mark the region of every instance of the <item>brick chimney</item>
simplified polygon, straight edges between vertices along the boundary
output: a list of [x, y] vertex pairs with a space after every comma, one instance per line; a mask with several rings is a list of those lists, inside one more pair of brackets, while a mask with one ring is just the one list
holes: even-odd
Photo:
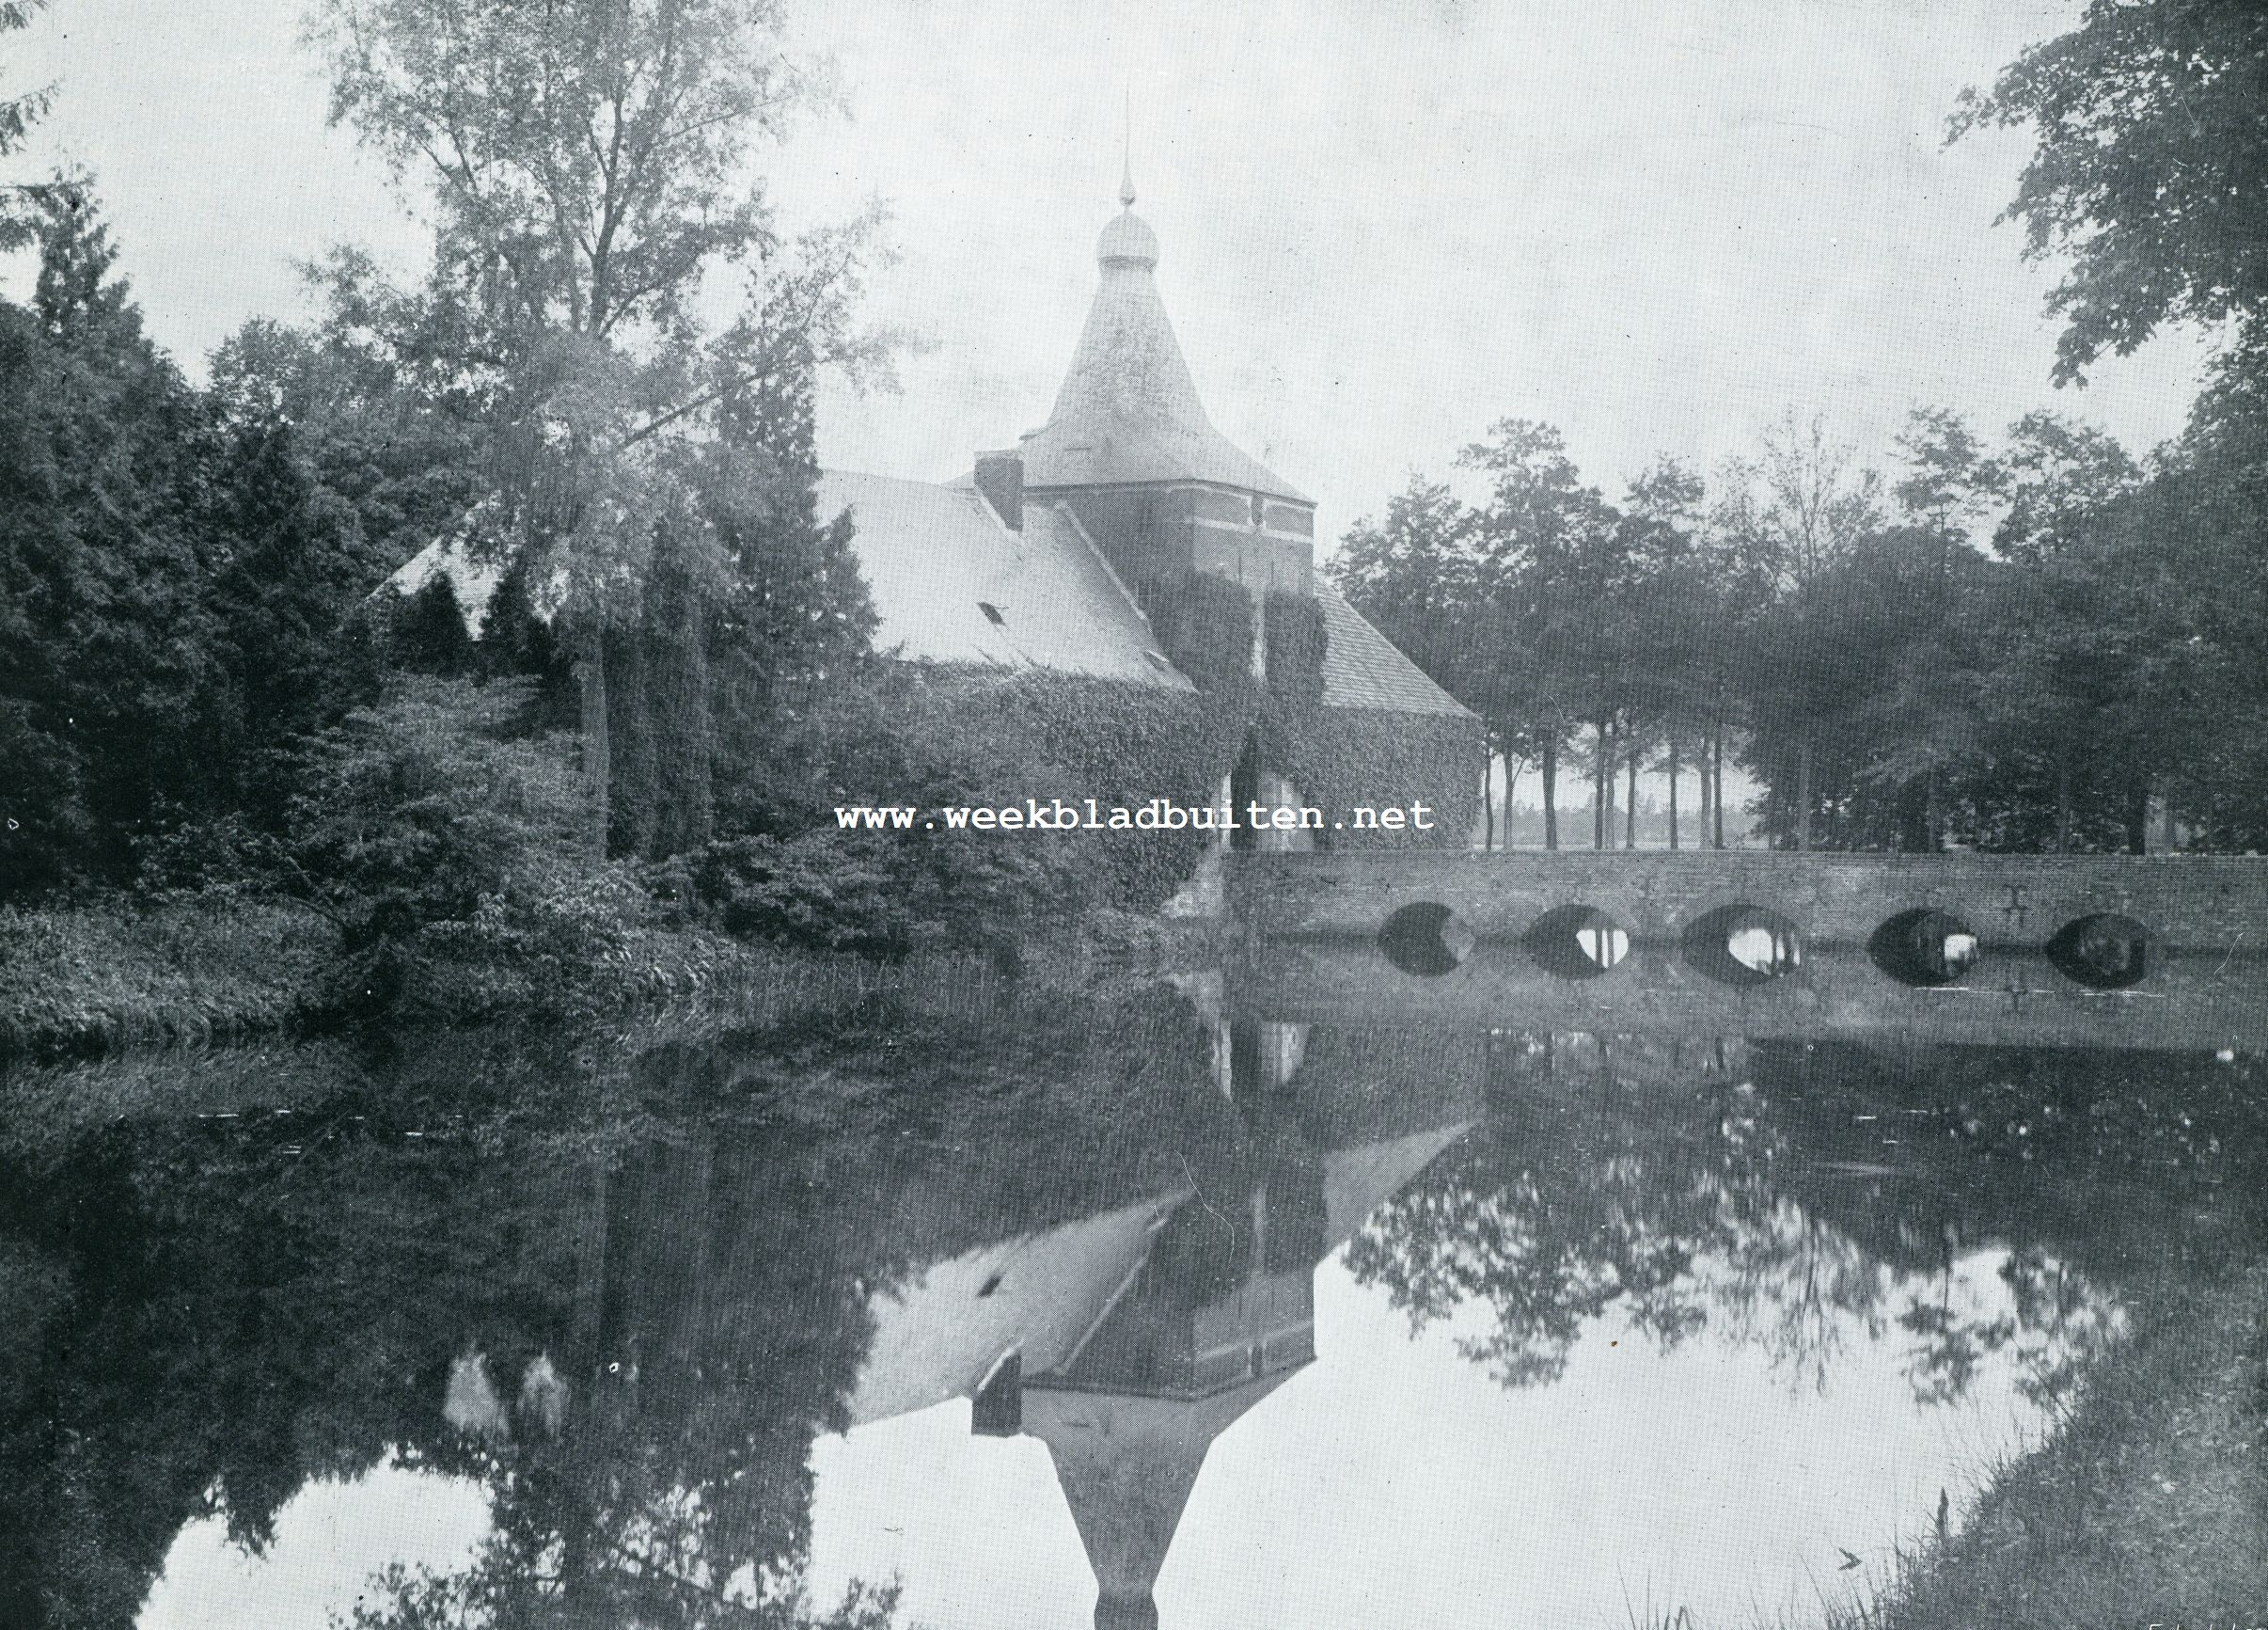
[[976, 486], [1010, 530], [1022, 530], [1023, 460], [1019, 450], [1003, 451], [980, 452], [976, 455], [974, 478]]

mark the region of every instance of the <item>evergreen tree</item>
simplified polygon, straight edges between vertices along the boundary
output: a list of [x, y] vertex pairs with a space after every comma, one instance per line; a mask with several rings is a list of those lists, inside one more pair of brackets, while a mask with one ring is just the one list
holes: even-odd
[[0, 721], [24, 777], [7, 779], [9, 850], [24, 862], [7, 868], [9, 892], [34, 891], [75, 877], [122, 878], [132, 867], [133, 843], [181, 811], [210, 810], [225, 800], [239, 732], [204, 589], [211, 566], [198, 519], [203, 417], [195, 394], [147, 339], [125, 281], [113, 274], [117, 253], [84, 185], [66, 184], [41, 195], [36, 220], [41, 260], [30, 308], [0, 306]]

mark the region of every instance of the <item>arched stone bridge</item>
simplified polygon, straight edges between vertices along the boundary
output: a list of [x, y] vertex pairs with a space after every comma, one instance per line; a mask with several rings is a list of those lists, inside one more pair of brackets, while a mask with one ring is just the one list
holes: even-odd
[[2216, 954], [2268, 954], [2268, 862], [2249, 857], [2060, 857], [1977, 855], [1853, 856], [1747, 851], [1518, 852], [1423, 852], [1252, 856], [1238, 866], [1239, 904], [1251, 927], [1263, 938], [1375, 939], [1400, 908], [1426, 901], [1445, 906], [1481, 941], [1520, 941], [1550, 912], [1582, 906], [1601, 912], [1638, 944], [1680, 942], [1697, 924], [1734, 908], [1755, 908], [1787, 919], [1809, 946], [1865, 948], [1891, 919], [1916, 910], [1941, 912], [1964, 926], [1986, 952], [2008, 947], [2045, 950], [2066, 926], [2089, 917], [2114, 915], [2140, 923], [2156, 949]]
[[1249, 1012], [1283, 1021], [1421, 1021], [1700, 1035], [1881, 1037], [2005, 1044], [2218, 1048], [2268, 1046], [2268, 861], [2197, 857], [1869, 857], [1709, 852], [1291, 855], [1250, 857], [1237, 867], [1233, 889], [1248, 942], [1236, 987]]

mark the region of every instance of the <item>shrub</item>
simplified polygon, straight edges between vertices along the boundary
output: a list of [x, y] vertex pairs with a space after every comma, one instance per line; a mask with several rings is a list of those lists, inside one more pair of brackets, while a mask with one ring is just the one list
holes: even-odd
[[600, 965], [624, 960], [626, 938], [644, 913], [645, 896], [626, 871], [597, 866], [581, 847], [579, 785], [566, 737], [512, 736], [527, 714], [531, 682], [412, 679], [314, 742], [293, 806], [281, 863], [345, 931], [344, 956], [328, 981], [320, 1005], [343, 1010], [429, 1009], [449, 1017], [504, 1006], [544, 1005], [581, 986]]

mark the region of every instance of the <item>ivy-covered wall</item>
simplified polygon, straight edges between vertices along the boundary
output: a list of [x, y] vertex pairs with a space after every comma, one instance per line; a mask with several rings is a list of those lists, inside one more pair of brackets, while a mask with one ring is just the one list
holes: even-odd
[[[1468, 843], [1475, 815], [1482, 754], [1480, 726], [1470, 717], [1325, 707], [1320, 701], [1328, 636], [1314, 598], [1284, 590], [1267, 595], [1258, 619], [1250, 593], [1226, 578], [1200, 574], [1186, 580], [1151, 613], [1161, 648], [1198, 687], [1195, 692], [1041, 671], [1012, 673], [921, 665], [904, 671], [894, 728], [925, 736], [937, 760], [960, 766], [973, 793], [1000, 803], [1027, 799], [1136, 808], [1161, 798], [1189, 809], [1217, 803], [1221, 784], [1256, 736], [1262, 768], [1287, 775], [1303, 799], [1337, 821], [1357, 804], [1426, 804], [1431, 831], [1327, 831], [1326, 847], [1459, 847]], [[989, 842], [1052, 845], [1091, 869], [1102, 898], [1131, 910], [1154, 910], [1187, 880], [1214, 834], [1193, 829], [999, 833]], [[1251, 675], [1255, 622], [1264, 635], [1265, 680]]]
[[[1192, 692], [1047, 672], [1025, 672], [1003, 677], [979, 670], [926, 670], [921, 682], [935, 701], [937, 727], [956, 736], [985, 796], [997, 801], [1094, 799], [1100, 809], [1140, 807], [1158, 798], [1189, 808], [1213, 805], [1246, 736], [1249, 691], [1233, 687], [1227, 693]], [[1080, 831], [1047, 837], [1093, 857], [1095, 878], [1108, 901], [1134, 910], [1160, 906], [1191, 873], [1211, 834], [1200, 831]], [[1005, 833], [1001, 843], [1040, 842], [1040, 833]]]
[[1330, 812], [1362, 805], [1425, 803], [1434, 831], [1330, 831], [1320, 834], [1326, 849], [1466, 847], [1476, 818], [1483, 753], [1479, 721], [1467, 716], [1322, 706], [1315, 711], [1301, 739], [1294, 744], [1284, 768], [1306, 802]]

